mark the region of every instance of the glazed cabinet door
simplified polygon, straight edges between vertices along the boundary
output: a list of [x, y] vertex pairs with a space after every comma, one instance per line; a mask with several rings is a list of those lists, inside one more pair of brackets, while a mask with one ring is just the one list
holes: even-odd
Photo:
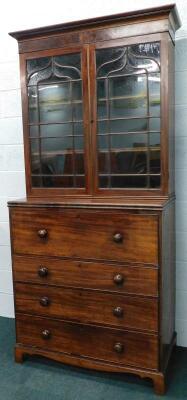
[[162, 126], [160, 117], [161, 113], [161, 42], [157, 40], [153, 41], [145, 37], [104, 42], [92, 47], [91, 54], [93, 66], [92, 80], [94, 81], [95, 99], [92, 103], [93, 118], [95, 122], [92, 132], [92, 137], [96, 153], [95, 166], [95, 192], [104, 193], [118, 193], [128, 191], [157, 191], [161, 189], [161, 134]]
[[83, 48], [73, 48], [75, 49], [46, 51], [24, 55], [22, 61], [22, 74], [25, 80], [23, 91], [24, 123], [24, 127], [26, 147], [26, 151], [29, 161], [27, 165], [27, 173], [29, 192], [38, 195], [42, 193], [52, 194], [61, 192], [64, 194], [72, 193], [70, 194], [84, 193], [88, 191], [88, 165], [87, 161], [88, 155], [88, 135], [87, 120], [88, 116], [87, 63], [86, 50]]

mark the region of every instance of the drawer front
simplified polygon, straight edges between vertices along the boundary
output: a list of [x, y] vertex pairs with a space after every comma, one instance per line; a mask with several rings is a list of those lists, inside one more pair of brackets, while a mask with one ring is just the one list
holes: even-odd
[[55, 209], [50, 208], [46, 209], [32, 209], [27, 210], [14, 208], [11, 213], [12, 222], [13, 252], [19, 254], [30, 254], [91, 259], [98, 259], [115, 260], [120, 262], [127, 261], [158, 264], [158, 219], [157, 215], [147, 215], [127, 213], [115, 211], [95, 210]]
[[13, 258], [14, 278], [17, 282], [18, 281], [51, 285], [78, 287], [105, 290], [114, 292], [134, 294], [141, 294], [147, 296], [158, 296], [158, 269], [149, 267], [124, 265], [124, 266], [105, 263], [89, 262], [68, 260], [66, 259], [58, 259], [46, 257], [19, 256], [15, 255]]
[[57, 288], [17, 283], [15, 286], [16, 300], [16, 308], [17, 312], [21, 312], [49, 317], [72, 320], [83, 323], [91, 323], [104, 324], [124, 328], [129, 328], [154, 332], [158, 331], [158, 303], [156, 299], [139, 297], [125, 296], [114, 294], [102, 293], [97, 291], [63, 288]]
[[157, 336], [128, 332], [107, 328], [76, 324], [68, 322], [26, 316], [19, 314], [17, 316], [17, 342], [24, 345], [33, 346], [51, 351], [66, 353], [76, 356], [82, 356], [91, 358], [125, 365], [129, 365], [143, 368], [158, 369], [158, 340]]

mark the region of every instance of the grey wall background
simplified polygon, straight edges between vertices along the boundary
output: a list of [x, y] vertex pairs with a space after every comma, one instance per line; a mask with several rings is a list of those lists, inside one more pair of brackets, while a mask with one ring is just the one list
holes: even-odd
[[[61, 0], [53, 0], [52, 4], [48, 0], [42, 1], [33, 0], [30, 4], [21, 0], [15, 2], [8, 0], [2, 6], [0, 18], [0, 52], [1, 56], [0, 63], [0, 316], [14, 317], [11, 265], [9, 230], [7, 203], [9, 199], [25, 197], [25, 184], [22, 129], [18, 50], [16, 41], [8, 36], [9, 31], [18, 30], [75, 20], [127, 11], [135, 9], [162, 5], [168, 3], [162, 0], [136, 0], [132, 2], [121, 0], [89, 0], [81, 2], [74, 0], [65, 1]], [[187, 0], [176, 0], [177, 5], [182, 21], [182, 28], [176, 33], [176, 71], [175, 75], [176, 89], [176, 216], [177, 261], [177, 280], [176, 329], [178, 333], [178, 345], [187, 346]]]

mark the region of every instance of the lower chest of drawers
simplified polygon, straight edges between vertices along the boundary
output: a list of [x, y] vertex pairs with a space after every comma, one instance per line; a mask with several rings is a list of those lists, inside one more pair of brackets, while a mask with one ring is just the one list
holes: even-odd
[[17, 335], [17, 343], [21, 345], [93, 360], [105, 360], [103, 362], [155, 370], [159, 368], [159, 304], [158, 265], [158, 216], [153, 214], [112, 211], [75, 210], [31, 209], [27, 210], [13, 209], [11, 214], [14, 282]]

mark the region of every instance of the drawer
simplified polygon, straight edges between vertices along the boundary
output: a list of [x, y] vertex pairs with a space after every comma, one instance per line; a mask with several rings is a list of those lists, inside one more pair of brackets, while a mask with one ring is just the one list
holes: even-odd
[[28, 209], [13, 208], [11, 212], [13, 252], [19, 254], [30, 254], [88, 259], [112, 260], [121, 262], [126, 261], [138, 262], [154, 264], [158, 264], [158, 216], [149, 214], [135, 214], [120, 211], [63, 209], [61, 208], [36, 209], [38, 208]]
[[158, 296], [158, 269], [144, 266], [119, 265], [113, 264], [70, 260], [66, 259], [56, 259], [51, 257], [29, 256], [20, 256], [14, 255], [13, 258], [14, 280], [18, 281], [51, 285], [66, 286], [104, 290], [115, 292], [137, 294], [142, 294], [146, 296]]
[[50, 351], [60, 352], [76, 356], [81, 356], [125, 365], [129, 365], [137, 367], [154, 369], [158, 369], [158, 340], [157, 336], [119, 330], [114, 329], [77, 324], [65, 321], [52, 320], [45, 318], [33, 317], [17, 314], [17, 342], [24, 345], [33, 346]]
[[139, 330], [154, 331], [158, 331], [158, 303], [156, 299], [140, 297], [125, 296], [121, 295], [104, 293], [96, 291], [66, 288], [48, 287], [18, 283], [15, 284], [16, 301], [16, 310], [23, 313], [39, 315], [49, 317], [72, 320], [83, 323], [89, 323], [104, 324], [124, 328], [130, 328]]

